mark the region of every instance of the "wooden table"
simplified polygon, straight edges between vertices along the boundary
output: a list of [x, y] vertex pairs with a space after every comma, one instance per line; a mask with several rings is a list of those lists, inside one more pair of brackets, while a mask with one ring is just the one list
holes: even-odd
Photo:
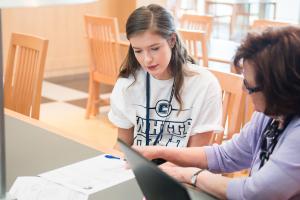
[[[6, 109], [5, 112], [6, 149], [6, 179], [7, 191], [18, 176], [35, 176], [41, 173], [93, 157], [102, 154], [103, 152], [117, 155], [122, 153], [114, 150], [103, 148], [102, 152], [79, 143], [81, 142], [77, 138], [69, 138], [68, 134], [62, 132], [46, 124], [39, 121], [20, 114]], [[126, 199], [141, 200], [143, 196], [137, 184], [135, 179], [133, 179], [93, 194], [89, 198], [89, 200], [104, 199], [109, 199], [113, 200]]]
[[[39, 121], [20, 114], [6, 109], [5, 112], [6, 148], [7, 189], [8, 190], [17, 176], [35, 176], [41, 173], [61, 167], [102, 154], [102, 152], [91, 148], [80, 143], [77, 138], [71, 138], [67, 135], [54, 128]], [[103, 199], [116, 200], [122, 199], [141, 200], [143, 196], [141, 191], [135, 179], [131, 179], [131, 180], [124, 182], [98, 192], [91, 194], [88, 199], [93, 200]], [[200, 191], [197, 195], [196, 199], [214, 199], [214, 198]], [[103, 148], [103, 152], [116, 155], [120, 155], [121, 153], [115, 150]]]

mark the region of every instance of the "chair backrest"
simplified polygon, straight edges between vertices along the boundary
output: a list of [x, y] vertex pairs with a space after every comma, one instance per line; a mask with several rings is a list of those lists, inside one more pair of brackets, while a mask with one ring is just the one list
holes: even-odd
[[243, 97], [244, 99], [245, 107], [241, 114], [242, 120], [242, 126], [243, 126], [250, 121], [252, 116], [255, 111], [254, 104], [253, 105], [251, 98], [249, 97], [251, 96], [246, 93], [244, 93], [244, 97]]
[[260, 19], [259, 19], [254, 21], [251, 27], [252, 30], [262, 30], [268, 27], [275, 27], [286, 26], [291, 25], [290, 23], [286, 22], [276, 21], [272, 20]]
[[178, 33], [180, 34], [181, 38], [185, 45], [187, 49], [189, 54], [195, 59], [198, 60], [202, 59], [203, 63], [203, 66], [208, 67], [208, 56], [207, 41], [207, 37], [205, 32], [204, 31], [200, 31], [183, 29], [178, 29]]
[[242, 123], [240, 115], [240, 109], [242, 109], [242, 105], [244, 105], [243, 100], [243, 92], [242, 87], [243, 83], [243, 79], [241, 75], [231, 73], [223, 72], [209, 68], [207, 69], [214, 74], [218, 80], [221, 86], [223, 94], [222, 96], [223, 110], [222, 121], [222, 125], [224, 128], [224, 132], [222, 133], [215, 134], [214, 143], [222, 144], [223, 139], [230, 139], [235, 133], [239, 133], [241, 128], [241, 123]]
[[180, 28], [183, 29], [194, 30], [198, 30], [205, 31], [207, 36], [207, 40], [209, 40], [211, 37], [213, 21], [213, 16], [207, 15], [188, 14], [183, 14], [180, 19]]
[[13, 33], [11, 39], [8, 55], [7, 65], [5, 70], [4, 91], [4, 104], [6, 108], [7, 108], [39, 120], [41, 95], [42, 83], [44, 71], [45, 63], [46, 56], [48, 47], [48, 40], [39, 37], [33, 36], [17, 33]]
[[100, 82], [111, 85], [114, 85], [118, 75], [119, 69], [121, 62], [119, 39], [119, 32], [117, 18], [113, 17], [92, 16], [86, 15], [85, 18], [85, 24], [88, 42], [89, 44], [90, 57], [91, 61], [90, 68], [90, 72], [93, 73], [94, 78]]

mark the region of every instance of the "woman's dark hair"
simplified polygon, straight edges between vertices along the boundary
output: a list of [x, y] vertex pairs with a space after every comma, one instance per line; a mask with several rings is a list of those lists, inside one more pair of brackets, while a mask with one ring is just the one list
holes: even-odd
[[300, 27], [288, 26], [286, 27], [269, 28], [261, 33], [249, 33], [246, 38], [238, 49], [234, 58], [234, 64], [238, 69], [246, 60], [255, 71], [255, 77], [256, 85], [261, 87], [266, 100], [266, 108], [264, 113], [271, 116], [277, 116], [300, 115]]
[[[186, 50], [176, 32], [176, 27], [172, 15], [164, 8], [156, 4], [152, 4], [147, 6], [143, 6], [135, 10], [129, 17], [126, 24], [126, 35], [128, 40], [133, 36], [146, 31], [151, 31], [154, 33], [159, 35], [169, 41], [174, 34], [175, 34], [176, 39], [174, 47], [172, 49], [172, 54], [171, 59], [169, 64], [170, 68], [171, 74], [174, 78], [175, 83], [175, 97], [178, 102], [182, 107], [182, 100], [180, 94], [180, 90], [183, 84], [183, 65], [189, 62], [194, 63], [194, 61], [188, 54]], [[135, 76], [136, 71], [141, 67], [136, 58], [133, 49], [130, 45], [127, 55], [121, 66], [121, 70], [119, 74], [120, 77], [128, 77], [131, 75]]]

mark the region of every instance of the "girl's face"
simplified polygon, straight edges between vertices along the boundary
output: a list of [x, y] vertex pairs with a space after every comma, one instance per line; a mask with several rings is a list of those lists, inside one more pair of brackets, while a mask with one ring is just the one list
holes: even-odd
[[169, 65], [172, 53], [172, 48], [175, 43], [175, 37], [169, 41], [159, 35], [149, 31], [145, 31], [145, 32], [135, 35], [129, 39], [130, 42], [137, 60], [144, 70], [151, 74], [154, 78], [164, 80], [169, 79], [172, 77]]

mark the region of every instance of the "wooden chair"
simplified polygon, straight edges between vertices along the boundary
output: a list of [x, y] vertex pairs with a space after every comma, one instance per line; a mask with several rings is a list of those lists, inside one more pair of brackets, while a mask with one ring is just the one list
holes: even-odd
[[[233, 51], [235, 51], [236, 46], [238, 46], [235, 42], [231, 41], [211, 39], [213, 22], [213, 16], [209, 15], [186, 14], [185, 14], [184, 13], [180, 19], [180, 28], [183, 29], [191, 30], [204, 31], [206, 34], [207, 51], [208, 57], [208, 62], [211, 61], [211, 66], [215, 65], [214, 64], [213, 62], [223, 63], [224, 64], [231, 65], [231, 56]], [[225, 48], [228, 51], [224, 51]]]
[[[203, 31], [199, 31], [183, 29], [178, 29], [178, 31], [187, 49], [189, 54], [197, 60], [203, 59], [202, 60], [203, 66], [208, 67], [208, 58], [207, 41], [207, 37], [205, 32]], [[200, 52], [199, 47], [201, 47], [201, 51]]]
[[90, 64], [89, 69], [90, 73], [89, 78], [89, 94], [86, 111], [86, 118], [92, 115], [94, 116], [99, 113], [99, 106], [100, 102], [99, 93], [100, 95], [99, 87], [100, 83], [110, 85], [114, 85], [116, 81], [119, 72], [119, 68], [121, 64], [121, 60], [119, 38], [119, 32], [117, 18], [111, 17], [104, 17], [90, 16], [86, 15], [84, 19], [89, 47], [90, 57]]
[[39, 120], [41, 95], [42, 83], [44, 71], [45, 63], [46, 56], [48, 47], [48, 40], [35, 36], [28, 35], [17, 33], [13, 33], [11, 38], [8, 55], [7, 64], [5, 72], [4, 89], [4, 103], [5, 107], [12, 110], [31, 117]]
[[251, 27], [251, 30], [261, 30], [268, 27], [275, 27], [286, 26], [291, 25], [290, 23], [286, 22], [270, 20], [263, 19], [259, 19], [254, 21]]
[[205, 15], [189, 14], [183, 14], [179, 21], [180, 21], [180, 28], [183, 29], [194, 30], [198, 30], [205, 31], [207, 36], [207, 40], [211, 39], [213, 21], [213, 17], [209, 15]]
[[223, 108], [222, 125], [225, 131], [223, 133], [215, 134], [213, 139], [213, 143], [221, 144], [224, 139], [230, 139], [235, 133], [239, 133], [241, 128], [240, 109], [243, 108], [239, 105], [244, 105], [242, 96], [243, 96], [242, 86], [243, 84], [243, 79], [241, 75], [230, 73], [222, 72], [209, 68], [207, 69], [214, 74], [218, 80], [221, 86], [223, 93], [222, 98]]
[[245, 104], [245, 108], [242, 112], [242, 126], [243, 126], [248, 122], [251, 120], [252, 114], [253, 114], [255, 110], [254, 105], [251, 100], [249, 95], [245, 93], [244, 97], [245, 95], [244, 99], [245, 98], [244, 102]]
[[[234, 4], [231, 2], [221, 2], [219, 3], [218, 1], [204, 0], [205, 14], [210, 15], [212, 15], [214, 20], [214, 25], [220, 23], [225, 23], [222, 21], [228, 21], [229, 27], [229, 38], [231, 38], [233, 34], [233, 29], [234, 15], [236, 9], [234, 8]], [[220, 4], [225, 8], [221, 9], [220, 9], [218, 4]]]

